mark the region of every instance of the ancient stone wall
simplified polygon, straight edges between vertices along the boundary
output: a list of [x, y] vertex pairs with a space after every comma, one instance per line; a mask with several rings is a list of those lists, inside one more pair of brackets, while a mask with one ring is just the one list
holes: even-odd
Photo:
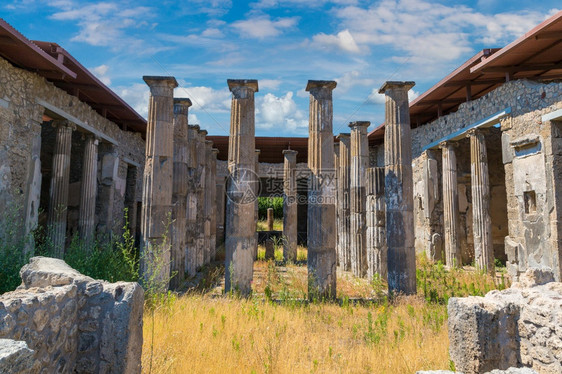
[[[15, 67], [0, 57], [0, 156], [3, 161], [0, 170], [0, 209], [4, 210], [9, 202], [21, 195], [21, 204], [26, 206], [26, 220], [36, 220], [40, 202], [33, 202], [34, 189], [39, 189], [37, 195], [41, 195], [41, 189], [49, 189], [49, 180], [44, 177], [41, 184], [40, 167], [51, 169], [50, 160], [41, 157], [42, 147], [49, 148], [52, 144], [47, 143], [47, 139], [41, 139], [45, 109], [37, 100], [42, 100], [87, 124], [91, 127], [113, 139], [118, 143], [115, 150], [119, 165], [116, 180], [111, 183], [110, 188], [115, 190], [115, 201], [111, 208], [112, 216], [111, 228], [119, 232], [123, 224], [123, 215], [127, 162], [143, 165], [145, 146], [141, 134], [122, 130], [114, 123], [101, 116], [88, 105], [73, 96], [58, 88], [38, 75]], [[70, 202], [69, 223], [74, 216], [72, 210], [77, 209], [76, 198], [80, 190], [82, 151], [81, 130], [78, 126], [73, 137], [71, 169]], [[103, 169], [98, 167], [98, 184], [101, 183]], [[138, 173], [138, 184], [141, 185], [142, 169]], [[136, 199], [140, 202], [141, 196], [137, 191]], [[69, 232], [76, 228], [70, 224]]]
[[23, 283], [16, 291], [5, 293], [0, 298], [0, 338], [24, 341], [33, 352], [33, 364], [32, 373], [44, 372], [111, 373], [140, 373], [140, 362], [142, 347], [142, 323], [144, 292], [138, 284], [124, 282], [110, 283], [95, 280], [78, 273], [61, 260], [35, 256], [20, 272]]
[[[510, 273], [514, 278], [530, 266], [554, 268], [555, 279], [560, 280], [560, 246], [553, 211], [557, 214], [555, 195], [559, 176], [560, 153], [557, 149], [555, 122], [542, 123], [541, 117], [562, 107], [562, 83], [557, 82], [545, 84], [524, 80], [508, 82], [479, 99], [461, 104], [458, 111], [439, 118], [435, 121], [412, 130], [412, 141], [414, 160], [416, 251], [421, 253], [433, 247], [437, 237], [443, 235], [442, 212], [440, 165], [434, 175], [427, 175], [426, 166], [431, 152], [439, 164], [441, 156], [440, 150], [422, 152], [423, 147], [509, 107], [512, 113], [500, 120], [500, 126], [488, 130], [486, 137], [490, 180], [492, 233], [495, 257], [506, 259]], [[464, 261], [471, 262], [472, 250], [472, 206], [470, 184], [470, 153], [466, 140], [459, 140], [457, 153], [458, 167], [458, 189], [460, 217], [460, 242]], [[424, 200], [433, 184], [437, 184], [435, 203]]]
[[484, 297], [450, 298], [448, 306], [448, 326], [450, 345], [450, 355], [458, 371], [466, 374], [483, 373], [496, 369], [507, 369], [511, 367], [526, 367], [531, 368], [542, 374], [562, 373], [562, 283], [553, 281], [551, 269], [541, 270], [531, 267], [526, 273], [520, 276], [520, 282], [513, 285], [510, 289], [502, 291], [491, 291]]

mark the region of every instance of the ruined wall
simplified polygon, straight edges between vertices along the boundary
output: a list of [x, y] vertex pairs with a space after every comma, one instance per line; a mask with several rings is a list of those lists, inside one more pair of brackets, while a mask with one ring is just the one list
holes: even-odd
[[[113, 229], [120, 230], [122, 225], [126, 178], [126, 165], [124, 157], [143, 166], [145, 146], [140, 134], [122, 130], [114, 123], [101, 116], [89, 106], [55, 86], [36, 74], [15, 67], [0, 57], [0, 161], [0, 210], [4, 211], [9, 203], [16, 200], [26, 209], [27, 221], [36, 219], [41, 188], [50, 188], [43, 177], [42, 187], [40, 168], [50, 168], [50, 160], [41, 159], [41, 147], [50, 147], [41, 136], [41, 129], [47, 125], [43, 123], [44, 108], [37, 103], [37, 99], [43, 100], [80, 120], [117, 141], [116, 154], [118, 158], [119, 166], [117, 178], [111, 186], [115, 191], [114, 217], [112, 221]], [[73, 139], [70, 197], [74, 209], [76, 202], [76, 194], [79, 194], [81, 173], [78, 168], [82, 159], [82, 142], [79, 132], [81, 128], [76, 129]], [[143, 171], [139, 169], [137, 185], [141, 185]], [[101, 183], [102, 165], [98, 169], [98, 185]], [[137, 201], [141, 200], [141, 194], [137, 192]]]
[[[500, 121], [501, 143], [497, 141], [494, 131], [486, 136], [491, 186], [491, 203], [494, 249], [499, 258], [502, 253], [501, 248], [505, 248], [511, 275], [515, 277], [530, 266], [544, 266], [553, 268], [556, 279], [560, 279], [560, 245], [553, 229], [557, 227], [550, 212], [558, 214], [554, 193], [556, 186], [560, 153], [553, 149], [551, 133], [553, 128], [550, 123], [541, 123], [541, 116], [561, 108], [562, 83], [557, 82], [545, 84], [524, 80], [508, 82], [479, 99], [461, 104], [457, 112], [441, 117], [433, 122], [412, 130], [412, 141], [414, 160], [414, 184], [425, 184], [422, 166], [426, 157], [421, 151], [424, 146], [511, 106], [511, 114]], [[471, 168], [463, 165], [464, 149], [458, 158], [459, 168], [463, 169], [459, 176], [459, 205], [461, 209], [461, 244], [466, 246], [464, 253], [471, 247], [472, 236], [471, 225], [470, 176], [466, 174]], [[431, 245], [426, 233], [441, 230], [435, 222], [416, 220], [416, 251], [423, 251]], [[417, 210], [424, 208], [424, 203], [415, 205], [415, 216], [428, 215]], [[526, 214], [525, 201], [533, 207], [532, 212]], [[508, 226], [506, 233], [505, 214], [507, 209]], [[505, 197], [503, 193], [502, 174], [504, 173]], [[500, 170], [499, 156], [504, 169]], [[440, 209], [440, 201], [433, 209]], [[467, 210], [463, 217], [463, 206]], [[504, 236], [504, 244], [500, 243]]]
[[140, 362], [142, 347], [142, 323], [144, 292], [138, 284], [125, 282], [109, 283], [84, 276], [71, 268], [61, 260], [35, 256], [21, 271], [23, 284], [15, 291], [6, 293], [0, 297], [0, 338], [24, 341], [33, 352], [33, 364], [32, 373], [44, 372], [111, 373], [140, 373]]
[[560, 328], [562, 319], [562, 283], [554, 282], [550, 269], [541, 270], [531, 267], [510, 289], [502, 291], [491, 291], [484, 297], [451, 298], [448, 305], [448, 326], [451, 358], [457, 370], [466, 374], [483, 373], [496, 369], [504, 369], [523, 366], [531, 368], [542, 374], [553, 374], [562, 372], [562, 329]]

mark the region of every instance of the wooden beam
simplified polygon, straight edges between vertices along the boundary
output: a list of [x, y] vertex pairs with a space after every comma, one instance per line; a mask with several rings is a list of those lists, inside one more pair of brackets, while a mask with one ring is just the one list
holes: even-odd
[[562, 31], [545, 31], [538, 34], [534, 37], [536, 40], [543, 39], [555, 39], [562, 38]]
[[494, 73], [514, 73], [528, 71], [550, 70], [557, 69], [562, 69], [562, 63], [538, 63], [534, 64], [528, 64], [504, 66], [497, 66], [485, 68], [480, 71], [485, 74]]
[[495, 84], [504, 83], [506, 79], [500, 78], [495, 78], [493, 79], [488, 79], [466, 80], [460, 80], [456, 81], [448, 82], [443, 85], [443, 87], [457, 87], [469, 85], [484, 85]]

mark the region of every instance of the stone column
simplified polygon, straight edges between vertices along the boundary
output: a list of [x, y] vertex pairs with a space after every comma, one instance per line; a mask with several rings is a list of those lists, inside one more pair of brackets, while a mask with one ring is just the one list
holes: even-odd
[[65, 247], [67, 220], [67, 212], [70, 170], [71, 145], [72, 141], [72, 133], [75, 127], [72, 123], [66, 120], [54, 120], [53, 124], [56, 133], [55, 146], [53, 154], [52, 165], [50, 189], [50, 198], [48, 212], [48, 230], [50, 242], [53, 246], [53, 256], [60, 258], [64, 256]]
[[339, 233], [341, 229], [340, 223], [341, 219], [339, 214], [341, 198], [339, 194], [340, 193], [339, 170], [340, 162], [339, 160], [340, 146], [339, 142], [334, 142], [334, 161], [335, 175], [336, 197], [336, 251], [337, 266], [340, 267], [343, 265], [341, 259], [342, 255], [341, 251]]
[[[259, 233], [258, 233], [257, 229], [259, 218], [259, 199], [258, 201], [259, 195], [259, 183], [254, 184], [255, 190], [254, 189], [255, 198], [255, 207], [254, 205], [255, 213], [255, 218], [254, 216], [255, 224], [255, 240], [254, 257], [254, 261], [257, 260], [258, 250]], [[259, 156], [262, 150], [256, 149], [255, 152], [255, 167], [254, 172], [259, 181]]]
[[206, 256], [208, 249], [205, 232], [206, 222], [206, 189], [205, 189], [207, 178], [206, 158], [207, 154], [206, 147], [206, 140], [207, 130], [199, 130], [197, 139], [198, 139], [196, 148], [197, 154], [197, 174], [198, 178], [196, 190], [197, 190], [197, 203], [198, 205], [196, 223], [196, 249], [197, 253], [196, 258], [196, 268], [199, 269], [204, 265]]
[[389, 81], [384, 83], [379, 92], [386, 94], [385, 117], [385, 178], [386, 230], [388, 253], [388, 279], [389, 291], [393, 293], [416, 294], [416, 273], [414, 239], [413, 196], [412, 155], [408, 96], [408, 90], [414, 86], [415, 82], [393, 82]]
[[217, 172], [216, 185], [216, 219], [217, 223], [216, 228], [216, 237], [217, 247], [223, 246], [224, 242], [225, 207], [226, 189], [226, 184], [225, 177]]
[[309, 80], [306, 89], [310, 94], [309, 117], [308, 164], [310, 171], [308, 213], [308, 270], [309, 298], [319, 298], [334, 299], [336, 295], [336, 283], [335, 216], [334, 157], [332, 123], [333, 118], [332, 99], [332, 91], [336, 86], [336, 81], [315, 81]]
[[458, 185], [457, 184], [457, 166], [455, 144], [450, 142], [443, 142], [439, 145], [442, 151], [443, 207], [444, 234], [446, 265], [450, 267], [457, 267], [462, 266], [462, 262], [459, 243], [458, 244], [459, 224]]
[[340, 252], [341, 256], [339, 262], [342, 269], [346, 271], [351, 271], [351, 265], [350, 236], [351, 229], [350, 212], [350, 158], [351, 143], [350, 134], [345, 133], [341, 133], [337, 136], [339, 141], [339, 167], [335, 170], [338, 174], [338, 217], [339, 221], [337, 226], [339, 231], [338, 236]]
[[164, 291], [169, 287], [170, 267], [170, 246], [167, 237], [168, 223], [171, 218], [172, 208], [173, 143], [174, 132], [173, 125], [174, 112], [173, 95], [173, 89], [178, 86], [174, 77], [156, 77], [146, 76], [142, 78], [150, 88], [149, 108], [146, 139], [146, 158], [143, 179], [143, 186], [141, 228], [142, 232], [141, 253], [141, 267], [145, 283], [159, 291]]
[[382, 279], [387, 280], [387, 258], [386, 237], [385, 214], [385, 200], [384, 195], [385, 171], [385, 167], [368, 168], [367, 175], [367, 199], [366, 208], [367, 212], [366, 217], [367, 231], [366, 235], [367, 247], [367, 256], [368, 266], [367, 275], [370, 280], [377, 274]]
[[212, 148], [210, 164], [210, 187], [211, 201], [211, 220], [210, 227], [211, 231], [210, 242], [210, 249], [211, 253], [210, 257], [211, 261], [214, 261], [216, 257], [217, 241], [217, 176], [217, 156], [220, 151], [216, 148]]
[[350, 215], [351, 220], [350, 224], [351, 230], [350, 243], [352, 272], [359, 277], [366, 277], [368, 265], [367, 260], [366, 235], [366, 176], [369, 163], [369, 154], [367, 132], [370, 122], [366, 121], [350, 122], [351, 134], [351, 156], [350, 189], [351, 214]]
[[30, 157], [28, 166], [27, 185], [27, 189], [25, 203], [25, 229], [24, 233], [26, 240], [25, 253], [33, 256], [35, 245], [35, 241], [31, 233], [37, 228], [41, 193], [42, 176], [41, 169], [41, 123], [35, 120], [29, 119], [30, 133], [32, 136], [30, 151]]
[[471, 181], [473, 220], [474, 250], [476, 268], [491, 274], [495, 274], [490, 209], [490, 193], [487, 154], [484, 131], [476, 128], [467, 133], [470, 138], [471, 156]]
[[213, 250], [211, 242], [211, 228], [212, 214], [214, 202], [214, 196], [213, 191], [216, 187], [215, 181], [211, 173], [211, 160], [213, 156], [212, 150], [213, 146], [213, 142], [207, 139], [205, 142], [205, 193], [205, 224], [204, 229], [205, 237], [205, 241], [204, 264], [209, 264], [213, 255]]
[[98, 223], [96, 228], [98, 240], [108, 241], [112, 237], [114, 222], [114, 213], [115, 185], [118, 177], [119, 159], [116, 146], [110, 143], [103, 142], [99, 144], [98, 148], [101, 170], [97, 198], [96, 215], [98, 219]]
[[268, 208], [267, 211], [267, 227], [268, 231], [273, 231], [274, 221], [274, 217], [273, 212], [274, 214], [273, 208]]
[[88, 247], [93, 244], [95, 225], [95, 217], [97, 190], [98, 154], [98, 148], [99, 140], [92, 134], [88, 134], [85, 139], [83, 160], [79, 212], [79, 218], [78, 227], [81, 239], [86, 243]]
[[171, 250], [171, 269], [173, 277], [171, 280], [171, 287], [175, 289], [179, 287], [181, 282], [185, 278], [186, 268], [186, 240], [187, 218], [187, 205], [188, 181], [189, 174], [188, 165], [188, 112], [189, 108], [192, 104], [190, 99], [186, 98], [176, 98], [174, 101], [174, 125], [173, 162], [172, 201]]
[[284, 160], [284, 179], [283, 232], [283, 255], [284, 261], [297, 261], [297, 197], [296, 174], [296, 157], [298, 152], [294, 150], [283, 150]]
[[255, 201], [256, 178], [255, 169], [256, 160], [255, 151], [255, 108], [254, 95], [258, 90], [258, 80], [228, 80], [228, 85], [232, 95], [228, 164], [229, 174], [226, 214], [225, 237], [225, 249], [226, 253], [225, 268], [225, 292], [236, 291], [248, 296], [251, 292], [251, 284], [253, 277], [253, 271], [254, 253], [256, 244]]
[[198, 156], [197, 151], [199, 140], [199, 131], [200, 129], [198, 125], [188, 125], [188, 171], [189, 175], [188, 179], [187, 214], [186, 252], [186, 270], [189, 276], [195, 276], [197, 265], [197, 241], [199, 232], [197, 220], [200, 208], [199, 199], [199, 192], [198, 188], [199, 180]]

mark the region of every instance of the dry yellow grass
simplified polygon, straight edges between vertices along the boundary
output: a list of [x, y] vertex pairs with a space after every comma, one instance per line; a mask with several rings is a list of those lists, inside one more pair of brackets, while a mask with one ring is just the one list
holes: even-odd
[[153, 319], [148, 311], [144, 321], [145, 341], [143, 352], [143, 366], [145, 374], [150, 371], [152, 329], [154, 328], [154, 344], [152, 372], [157, 373], [332, 373], [412, 373], [421, 369], [447, 369], [449, 364], [447, 349], [448, 345], [447, 333], [444, 324], [446, 318], [444, 306], [427, 304], [418, 297], [404, 298], [392, 306], [340, 306], [335, 304], [289, 305], [280, 305], [255, 299], [243, 300], [227, 297], [215, 298], [199, 295], [179, 297], [169, 308], [161, 307], [155, 311]]

